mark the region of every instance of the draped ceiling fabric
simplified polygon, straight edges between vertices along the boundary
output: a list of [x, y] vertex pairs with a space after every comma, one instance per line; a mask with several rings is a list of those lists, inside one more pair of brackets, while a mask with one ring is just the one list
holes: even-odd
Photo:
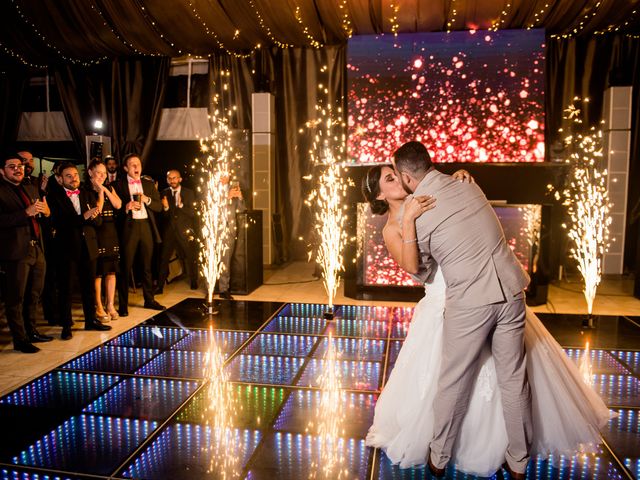
[[[107, 133], [119, 137], [114, 142], [122, 152], [143, 146], [147, 152], [157, 124], [163, 66], [157, 67], [149, 89], [151, 99], [143, 104], [154, 111], [144, 112], [144, 122], [133, 128], [136, 112], [127, 112], [124, 104], [114, 105], [113, 94], [143, 106], [140, 92], [135, 90], [125, 69], [113, 74], [116, 60], [131, 57], [168, 62], [169, 58], [191, 55], [209, 56], [215, 92], [219, 94], [220, 105], [238, 107], [231, 126], [238, 129], [250, 129], [250, 94], [255, 91], [270, 91], [276, 95], [278, 170], [277, 196], [290, 251], [295, 251], [295, 239], [307, 233], [309, 215], [302, 215], [306, 187], [301, 177], [310, 170], [308, 159], [309, 135], [299, 133], [300, 126], [315, 117], [316, 87], [322, 78], [338, 98], [346, 87], [346, 43], [350, 35], [500, 28], [544, 28], [547, 33], [547, 121], [549, 133], [560, 125], [563, 102], [575, 94], [599, 97], [615, 69], [636, 72], [628, 77], [634, 86], [634, 105], [638, 107], [638, 52], [640, 25], [640, 0], [64, 0], [7, 0], [0, 2], [0, 64], [5, 71], [22, 69], [24, 63], [34, 68], [49, 66], [58, 72], [58, 84], [72, 136], [78, 142], [89, 127], [83, 123], [89, 115], [107, 111], [115, 118]], [[5, 89], [4, 104], [9, 109], [0, 114], [3, 138], [15, 138], [16, 98]], [[639, 172], [640, 130], [636, 117], [633, 136], [632, 171]], [[20, 78], [3, 77], [0, 82], [20, 94]], [[586, 113], [590, 121], [600, 117], [602, 102], [596, 101]], [[147, 125], [151, 132], [144, 140], [134, 131]], [[119, 88], [112, 84], [118, 78]]]

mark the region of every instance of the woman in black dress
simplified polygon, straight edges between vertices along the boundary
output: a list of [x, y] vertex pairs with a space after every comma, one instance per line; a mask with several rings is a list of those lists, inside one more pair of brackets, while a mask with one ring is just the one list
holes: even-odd
[[[119, 316], [114, 306], [116, 279], [116, 275], [119, 271], [119, 247], [118, 236], [115, 223], [115, 210], [121, 209], [122, 201], [110, 185], [104, 185], [107, 174], [106, 165], [100, 160], [95, 159], [90, 162], [88, 169], [90, 180], [86, 186], [97, 199], [97, 205], [101, 207], [100, 214], [102, 218], [101, 225], [96, 228], [98, 240], [99, 256], [98, 256], [95, 282], [96, 316], [100, 321], [116, 320]], [[103, 277], [105, 286], [105, 302], [103, 307], [102, 294], [102, 281]]]

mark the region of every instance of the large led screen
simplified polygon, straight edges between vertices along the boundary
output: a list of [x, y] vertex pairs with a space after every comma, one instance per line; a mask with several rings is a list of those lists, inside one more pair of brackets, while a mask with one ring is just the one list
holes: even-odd
[[356, 163], [388, 162], [394, 150], [406, 141], [417, 140], [425, 143], [435, 162], [544, 162], [544, 30], [469, 31], [447, 33], [353, 36], [348, 43], [348, 149], [350, 161]]

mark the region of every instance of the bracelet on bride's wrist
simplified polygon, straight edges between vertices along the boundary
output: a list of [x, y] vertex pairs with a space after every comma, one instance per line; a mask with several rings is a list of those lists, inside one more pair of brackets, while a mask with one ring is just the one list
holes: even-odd
[[413, 238], [415, 239], [405, 240], [403, 238], [402, 242], [405, 244], [413, 243], [417, 242], [417, 238]]

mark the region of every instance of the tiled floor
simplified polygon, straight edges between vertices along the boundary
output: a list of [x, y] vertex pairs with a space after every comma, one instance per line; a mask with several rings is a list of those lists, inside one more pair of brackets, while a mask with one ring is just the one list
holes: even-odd
[[[71, 342], [53, 341], [35, 356], [12, 352], [6, 336], [0, 360], [0, 451], [0, 478], [84, 478], [88, 476], [130, 478], [217, 478], [211, 472], [211, 430], [202, 417], [206, 402], [203, 384], [203, 358], [208, 344], [207, 317], [202, 314], [199, 300], [180, 301], [194, 294], [179, 282], [157, 299], [174, 309], [161, 313], [130, 307], [130, 317], [112, 323], [114, 330], [106, 333], [75, 331]], [[294, 264], [268, 274], [266, 284], [249, 296], [225, 303], [215, 322], [216, 341], [222, 347], [242, 410], [235, 423], [238, 462], [245, 478], [310, 478], [320, 455], [318, 438], [309, 424], [309, 416], [319, 401], [316, 380], [324, 365], [323, 353], [327, 346], [327, 323], [322, 317], [322, 305], [284, 305], [288, 302], [322, 303], [324, 299], [321, 283], [312, 279], [309, 265]], [[606, 402], [620, 413], [603, 434], [605, 440], [598, 455], [531, 462], [528, 478], [637, 478], [640, 473], [640, 351], [640, 302], [626, 294], [628, 282], [612, 281], [602, 285], [603, 296], [596, 299], [596, 329], [583, 330], [584, 315], [539, 314], [544, 324], [567, 350], [568, 355], [578, 362], [587, 332], [591, 342], [595, 385]], [[385, 375], [392, 367], [407, 330], [412, 305], [389, 302], [359, 302], [339, 295], [335, 303], [347, 305], [333, 326], [338, 348], [343, 352], [340, 365], [349, 393], [345, 406], [348, 422], [342, 446], [349, 478], [430, 478], [422, 469], [398, 470], [382, 453], [365, 448], [363, 439], [371, 420], [376, 399]], [[540, 312], [584, 313], [584, 299], [574, 283], [550, 287], [551, 305], [534, 309]], [[467, 478], [451, 468], [447, 478]], [[60, 472], [59, 477], [42, 475], [43, 469]], [[42, 327], [43, 331], [59, 334], [59, 327]], [[390, 308], [371, 308], [372, 303]]]
[[[126, 478], [177, 479], [222, 478], [216, 470], [215, 437], [210, 424], [204, 358], [212, 333], [226, 360], [226, 371], [233, 385], [232, 394], [240, 406], [232, 430], [233, 457], [241, 478], [296, 479], [317, 478], [317, 465], [322, 465], [316, 410], [321, 399], [316, 380], [328, 364], [324, 356], [330, 330], [341, 353], [339, 364], [346, 393], [341, 401], [345, 421], [339, 444], [345, 478], [369, 479], [430, 478], [424, 469], [398, 470], [380, 451], [367, 448], [363, 443], [386, 371], [390, 371], [407, 331], [411, 309], [404, 307], [338, 306], [334, 322], [323, 319], [323, 305], [241, 301], [221, 302], [219, 314], [212, 319], [203, 313], [201, 300], [189, 299], [75, 358], [0, 399], [0, 478]], [[591, 352], [595, 388], [618, 415], [603, 432], [604, 440], [597, 455], [537, 459], [529, 465], [528, 479], [636, 479], [640, 456], [640, 409], [639, 353], [627, 347], [640, 341], [640, 328], [624, 316], [599, 316], [602, 331], [590, 330], [593, 348]], [[540, 314], [541, 319], [557, 337], [581, 339], [582, 315]], [[585, 350], [567, 347], [567, 355], [578, 363]], [[446, 478], [472, 478], [450, 467]]]

